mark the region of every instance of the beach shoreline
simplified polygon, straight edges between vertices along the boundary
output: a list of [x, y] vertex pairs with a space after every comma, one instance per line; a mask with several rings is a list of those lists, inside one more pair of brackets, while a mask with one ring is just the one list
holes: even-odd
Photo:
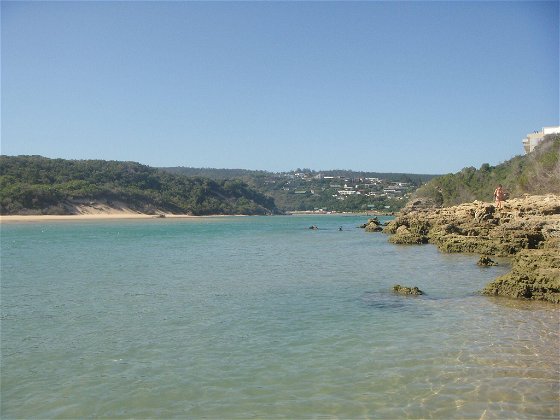
[[59, 222], [74, 221], [99, 221], [122, 220], [151, 220], [174, 219], [195, 219], [212, 218], [234, 216], [244, 216], [242, 215], [210, 215], [198, 216], [183, 214], [158, 214], [154, 215], [141, 213], [114, 212], [116, 213], [83, 214], [63, 215], [0, 215], [0, 224], [21, 223]]
[[[158, 220], [167, 219], [194, 219], [233, 217], [246, 217], [250, 215], [226, 215], [222, 214], [206, 215], [195, 215], [164, 213], [150, 214], [135, 212], [131, 210], [117, 211], [103, 211], [61, 215], [0, 215], [0, 224], [21, 223], [28, 223], [78, 221], [86, 221], [133, 220], [149, 220], [154, 219]], [[305, 215], [312, 216], [324, 215], [329, 216], [331, 215], [336, 216], [345, 215], [371, 217], [376, 216], [391, 216], [390, 214], [384, 213], [331, 212], [327, 213], [298, 211], [284, 213], [287, 215], [296, 215], [301, 216]]]

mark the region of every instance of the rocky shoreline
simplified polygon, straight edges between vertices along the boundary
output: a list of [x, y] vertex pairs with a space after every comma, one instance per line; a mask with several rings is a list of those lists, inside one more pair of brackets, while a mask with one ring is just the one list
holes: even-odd
[[478, 201], [445, 208], [429, 208], [421, 201], [412, 202], [400, 212], [396, 218], [385, 226], [383, 232], [390, 234], [389, 241], [396, 244], [419, 244], [430, 243], [435, 245], [443, 252], [453, 252], [476, 253], [482, 256], [512, 257], [512, 271], [488, 284], [482, 291], [483, 294], [538, 300], [560, 303], [560, 196], [550, 194], [537, 196], [526, 196], [506, 201], [500, 210], [492, 204]]

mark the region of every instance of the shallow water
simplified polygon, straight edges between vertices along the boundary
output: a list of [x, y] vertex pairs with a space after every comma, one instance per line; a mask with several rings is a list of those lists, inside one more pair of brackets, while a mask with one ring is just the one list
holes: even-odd
[[[1, 418], [59, 417], [334, 418], [559, 418], [559, 311], [556, 305], [484, 297], [476, 294], [487, 282], [508, 270], [507, 265], [483, 268], [476, 266], [477, 256], [441, 254], [433, 246], [396, 246], [388, 243], [385, 236], [355, 228], [367, 218], [346, 216], [283, 216], [267, 217], [65, 223], [10, 224], [1, 226]], [[428, 293], [419, 297], [395, 296], [390, 289], [396, 283], [418, 287]], [[316, 232], [306, 228], [314, 223], [321, 228]]]

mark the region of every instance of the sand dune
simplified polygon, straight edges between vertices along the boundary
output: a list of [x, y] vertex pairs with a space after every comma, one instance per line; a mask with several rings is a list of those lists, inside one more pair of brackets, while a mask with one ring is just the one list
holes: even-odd
[[93, 203], [75, 204], [72, 209], [73, 214], [67, 215], [0, 215], [0, 223], [19, 222], [65, 221], [90, 220], [130, 219], [137, 219], [172, 218], [194, 218], [199, 216], [169, 214], [161, 212], [154, 214], [145, 214], [131, 209], [122, 203], [114, 203], [110, 206], [104, 203], [92, 202]]

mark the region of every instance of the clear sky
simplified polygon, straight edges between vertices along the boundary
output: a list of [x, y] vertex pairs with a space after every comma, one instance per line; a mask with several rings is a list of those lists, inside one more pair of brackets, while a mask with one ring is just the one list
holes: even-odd
[[1, 2], [1, 154], [36, 154], [54, 158], [129, 160], [151, 165], [257, 169], [281, 171], [299, 168], [445, 174], [485, 163], [495, 165], [523, 152], [521, 140], [527, 133], [559, 123], [559, 1], [442, 2], [114, 2]]

